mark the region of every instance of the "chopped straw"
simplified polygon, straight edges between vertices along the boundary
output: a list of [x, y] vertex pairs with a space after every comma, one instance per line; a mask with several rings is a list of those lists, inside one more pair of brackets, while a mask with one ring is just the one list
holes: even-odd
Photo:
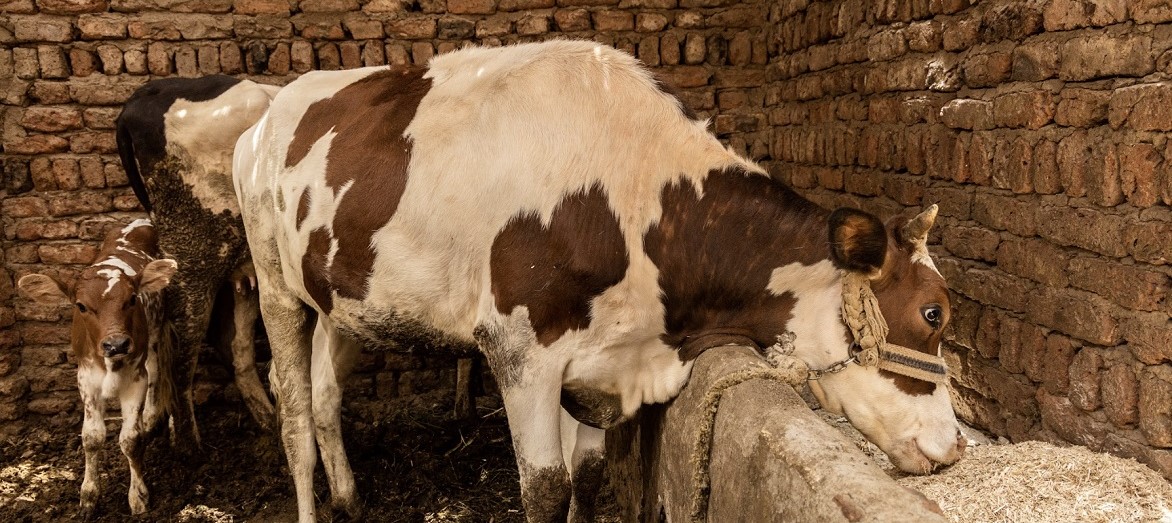
[[1106, 523], [1149, 522], [1172, 523], [1172, 485], [1157, 473], [1136, 461], [1090, 451], [1084, 447], [1059, 447], [1044, 442], [1029, 441], [1015, 444], [972, 446], [959, 462], [932, 475], [902, 477], [897, 480], [901, 485], [918, 490], [938, 503], [951, 521], [968, 523], [1005, 522], [1022, 523], [1077, 522]]

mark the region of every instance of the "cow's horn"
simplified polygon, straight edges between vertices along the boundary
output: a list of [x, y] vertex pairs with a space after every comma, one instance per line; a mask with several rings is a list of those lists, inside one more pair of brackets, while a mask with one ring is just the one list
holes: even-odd
[[928, 232], [934, 223], [938, 210], [938, 206], [933, 204], [909, 221], [901, 228], [900, 235], [903, 240], [913, 244], [926, 242]]

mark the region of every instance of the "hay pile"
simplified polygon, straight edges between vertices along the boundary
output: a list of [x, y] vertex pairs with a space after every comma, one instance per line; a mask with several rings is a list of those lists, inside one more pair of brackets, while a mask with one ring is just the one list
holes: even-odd
[[969, 523], [998, 522], [1030, 523], [1035, 522], [1151, 522], [1172, 523], [1172, 485], [1153, 470], [1133, 460], [1092, 452], [1083, 447], [1059, 447], [1043, 442], [1030, 441], [1016, 444], [970, 446], [963, 460], [930, 476], [909, 476], [896, 480], [902, 485], [918, 490], [937, 502], [952, 521]]

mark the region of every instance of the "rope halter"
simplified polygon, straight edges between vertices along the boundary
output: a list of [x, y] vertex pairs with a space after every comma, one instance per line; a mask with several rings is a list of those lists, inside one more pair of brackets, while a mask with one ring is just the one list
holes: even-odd
[[853, 362], [866, 367], [874, 367], [912, 378], [940, 384], [947, 383], [947, 368], [943, 358], [887, 342], [888, 326], [881, 313], [878, 301], [872, 290], [867, 276], [854, 272], [846, 272], [842, 278], [842, 317], [851, 333], [853, 340], [848, 357], [820, 370], [810, 370], [808, 380], [817, 380], [828, 374], [840, 372]]

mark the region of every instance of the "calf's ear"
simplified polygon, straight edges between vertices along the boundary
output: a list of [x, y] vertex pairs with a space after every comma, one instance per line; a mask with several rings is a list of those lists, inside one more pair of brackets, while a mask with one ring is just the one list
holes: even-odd
[[829, 219], [829, 243], [832, 260], [836, 267], [854, 272], [873, 273], [883, 266], [887, 252], [888, 235], [883, 223], [875, 216], [859, 210], [845, 207], [834, 210]]
[[139, 290], [143, 293], [154, 293], [160, 291], [168, 285], [172, 277], [177, 270], [177, 264], [174, 260], [166, 259], [161, 259], [150, 262], [143, 270]]
[[17, 286], [21, 294], [26, 298], [44, 305], [59, 305], [69, 303], [71, 300], [64, 286], [52, 277], [40, 274], [31, 274], [23, 277], [19, 280]]

